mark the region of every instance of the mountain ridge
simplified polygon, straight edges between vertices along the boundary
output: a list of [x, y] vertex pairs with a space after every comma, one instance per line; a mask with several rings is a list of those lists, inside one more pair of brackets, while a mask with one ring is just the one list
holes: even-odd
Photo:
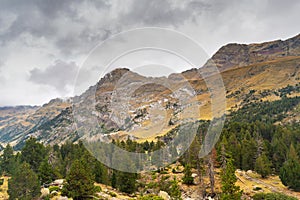
[[[51, 144], [63, 142], [69, 140], [76, 141], [79, 137], [78, 132], [93, 131], [82, 127], [74, 127], [73, 109], [84, 105], [87, 112], [96, 116], [102, 128], [98, 130], [101, 134], [116, 133], [121, 133], [120, 135], [131, 135], [138, 138], [142, 138], [150, 134], [149, 128], [154, 128], [159, 121], [155, 116], [165, 116], [165, 122], [158, 125], [162, 128], [157, 135], [167, 131], [180, 122], [182, 112], [180, 103], [172, 95], [172, 90], [162, 86], [165, 82], [171, 84], [174, 91], [181, 88], [184, 82], [188, 82], [195, 95], [194, 101], [198, 101], [201, 105], [201, 114], [200, 119], [210, 119], [211, 98], [205, 82], [199, 73], [201, 69], [191, 69], [178, 74], [172, 74], [167, 77], [144, 77], [125, 68], [120, 68], [114, 70], [103, 77], [93, 86], [80, 95], [66, 100], [54, 99], [40, 107], [33, 107], [30, 112], [11, 114], [4, 113], [4, 108], [0, 109], [0, 142], [5, 143], [9, 142], [16, 145], [30, 136], [36, 137], [43, 142]], [[244, 99], [249, 96], [250, 89], [255, 91], [249, 101], [255, 101], [255, 98], [265, 101], [271, 101], [280, 98], [274, 94], [279, 89], [299, 83], [300, 53], [300, 34], [292, 38], [283, 41], [279, 40], [263, 43], [246, 45], [242, 44], [229, 44], [221, 47], [203, 67], [217, 66], [222, 76], [226, 90], [228, 110], [242, 106], [246, 103]], [[112, 101], [128, 101], [124, 98], [134, 98], [135, 102], [129, 101], [128, 112], [122, 116], [114, 111], [120, 109], [118, 104], [112, 105]], [[268, 91], [268, 95], [263, 97], [264, 91]], [[128, 93], [131, 89], [135, 89], [133, 93]], [[131, 122], [124, 125], [126, 119]], [[116, 97], [115, 93], [122, 94]], [[134, 96], [125, 97], [130, 94]]]
[[291, 38], [284, 40], [276, 40], [262, 43], [242, 44], [234, 43], [230, 43], [221, 47], [204, 66], [209, 66], [212, 62], [222, 71], [226, 70], [229, 68], [237, 66], [244, 66], [260, 62], [273, 60], [281, 57], [290, 56], [300, 56], [300, 34], [299, 34]]

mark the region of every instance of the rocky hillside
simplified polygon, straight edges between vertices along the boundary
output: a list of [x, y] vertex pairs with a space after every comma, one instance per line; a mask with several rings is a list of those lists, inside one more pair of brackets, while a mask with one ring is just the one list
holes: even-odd
[[[214, 54], [210, 61], [213, 61], [218, 68], [222, 71], [235, 67], [247, 66], [253, 64], [269, 61], [275, 60], [280, 58], [289, 57], [295, 57], [300, 56], [300, 34], [292, 38], [285, 40], [286, 41], [279, 40], [258, 44], [252, 44], [248, 45], [244, 44], [238, 44], [234, 43], [223, 46], [216, 54]], [[206, 65], [210, 64], [208, 62]]]
[[70, 102], [65, 102], [60, 99], [53, 99], [48, 103], [40, 107], [38, 106], [26, 106], [8, 107], [4, 107], [0, 108], [0, 140], [1, 144], [9, 142], [13, 144], [11, 145], [16, 145], [19, 141], [23, 141], [25, 139], [29, 137], [29, 133], [53, 119], [60, 114], [65, 108], [71, 106]]
[[[203, 68], [186, 71], [180, 74], [172, 74], [167, 78], [163, 77], [159, 78], [145, 77], [126, 69], [117, 69], [104, 76], [96, 85], [92, 86], [81, 95], [65, 101], [59, 99], [55, 99], [40, 107], [9, 107], [0, 109], [0, 143], [10, 142], [14, 145], [22, 146], [22, 141], [30, 136], [35, 136], [41, 141], [51, 144], [56, 143], [61, 143], [67, 140], [77, 141], [86, 131], [95, 136], [108, 138], [115, 137], [130, 137], [141, 140], [154, 138], [167, 132], [189, 118], [206, 119], [211, 119], [211, 96], [203, 79], [200, 75]], [[213, 61], [221, 72], [226, 91], [226, 110], [238, 109], [250, 102], [261, 101], [271, 101], [279, 99], [285, 96], [296, 96], [300, 94], [299, 88], [300, 78], [300, 35], [284, 41], [279, 40], [260, 44], [229, 44], [223, 47], [204, 65], [208, 69]], [[299, 115], [295, 112], [288, 115], [286, 121], [294, 119], [299, 120]], [[197, 105], [193, 109], [189, 111], [190, 105]], [[95, 128], [95, 122], [100, 125]], [[74, 119], [77, 123], [75, 128]]]

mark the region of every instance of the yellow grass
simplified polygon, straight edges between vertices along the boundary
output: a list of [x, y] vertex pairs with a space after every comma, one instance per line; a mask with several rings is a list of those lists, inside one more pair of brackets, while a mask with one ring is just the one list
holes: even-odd
[[[285, 194], [289, 196], [292, 196], [297, 198], [300, 199], [300, 193], [289, 190], [287, 187], [282, 184], [280, 178], [277, 176], [271, 176], [267, 178], [263, 179], [255, 172], [247, 173], [243, 171], [240, 173], [236, 172], [236, 175], [238, 179], [237, 184], [243, 190], [244, 194], [251, 196], [252, 196], [256, 193], [262, 192], [267, 193], [277, 192]], [[257, 191], [253, 190], [254, 187], [258, 187], [262, 189], [262, 190]]]
[[8, 192], [7, 194], [8, 186], [8, 181], [9, 177], [2, 177], [0, 178], [5, 180], [4, 181], [3, 185], [0, 186], [0, 199], [3, 200], [7, 200], [9, 197]]

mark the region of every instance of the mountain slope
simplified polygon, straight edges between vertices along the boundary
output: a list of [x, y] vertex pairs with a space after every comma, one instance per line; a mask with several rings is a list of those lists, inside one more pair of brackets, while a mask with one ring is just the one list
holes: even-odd
[[[234, 43], [223, 46], [217, 53], [213, 55], [210, 61], [213, 61], [218, 68], [222, 71], [235, 67], [246, 66], [257, 63], [275, 60], [280, 58], [289, 57], [300, 56], [300, 34], [294, 37], [283, 41], [279, 40], [258, 44], [252, 44], [248, 45], [244, 44], [238, 44]], [[210, 64], [208, 62], [206, 65]]]
[[[196, 113], [198, 119], [211, 119], [211, 98], [204, 79], [200, 76], [202, 68], [189, 70], [180, 74], [171, 74], [168, 78], [162, 77], [155, 78], [151, 77], [144, 77], [127, 69], [117, 69], [104, 76], [98, 83], [79, 96], [74, 97], [66, 101], [56, 99], [40, 107], [31, 107], [18, 111], [12, 111], [19, 108], [10, 108], [11, 111], [0, 110], [0, 143], [12, 142], [16, 144], [33, 135], [43, 142], [51, 144], [64, 142], [68, 140], [76, 141], [80, 138], [82, 133], [88, 132], [99, 137], [125, 137], [129, 136], [138, 139], [154, 138], [169, 131], [187, 118]], [[203, 66], [208, 69], [213, 61], [221, 72], [226, 92], [227, 110], [236, 110], [246, 105], [250, 102], [267, 101], [273, 101], [286, 96], [299, 96], [300, 70], [300, 35], [284, 41], [280, 40], [266, 43], [245, 45], [237, 44], [230, 44], [223, 47]], [[188, 97], [193, 96], [189, 100], [190, 104], [197, 103], [199, 110], [187, 111], [186, 106], [180, 100]], [[286, 115], [288, 121], [292, 119], [300, 120], [297, 111]], [[99, 128], [94, 128], [95, 121], [89, 119], [89, 116], [93, 116], [99, 124]], [[81, 118], [72, 116], [79, 111]], [[77, 120], [77, 127], [74, 126], [73, 120]]]

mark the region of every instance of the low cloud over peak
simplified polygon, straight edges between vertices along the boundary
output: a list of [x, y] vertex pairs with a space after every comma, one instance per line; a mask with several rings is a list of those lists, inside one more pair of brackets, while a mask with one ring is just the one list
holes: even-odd
[[69, 91], [72, 85], [74, 85], [74, 81], [76, 76], [76, 74], [79, 68], [75, 62], [67, 62], [60, 60], [56, 60], [54, 64], [48, 66], [47, 68], [43, 69], [35, 68], [30, 71], [30, 75], [29, 80], [37, 84], [41, 84], [46, 85], [53, 87], [63, 95], [66, 94], [70, 93], [72, 91]]

